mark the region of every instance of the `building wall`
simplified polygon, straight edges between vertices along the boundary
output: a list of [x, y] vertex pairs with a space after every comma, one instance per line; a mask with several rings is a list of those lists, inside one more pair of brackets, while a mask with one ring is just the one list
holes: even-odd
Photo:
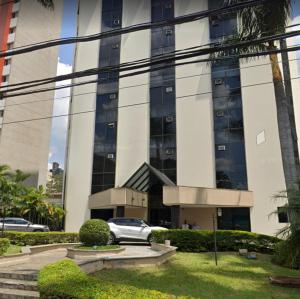
[[[177, 185], [188, 186], [215, 187], [215, 167], [214, 148], [213, 125], [211, 82], [210, 66], [205, 63], [199, 63], [178, 67], [176, 68], [177, 124]], [[201, 44], [206, 44], [210, 42], [209, 33], [209, 23], [208, 19], [203, 19], [195, 22], [182, 24], [176, 26], [176, 50], [197, 46]], [[207, 1], [187, 0], [188, 1], [175, 0], [175, 16], [189, 14], [198, 11], [208, 10]]]
[[[1, 130], [0, 143], [0, 164], [8, 164], [14, 169], [20, 169], [34, 174], [31, 184], [36, 185], [45, 184], [47, 177], [49, 147], [51, 128], [51, 118], [37, 121], [12, 124], [4, 124]], [[20, 2], [15, 31], [11, 36], [10, 41], [13, 42], [13, 47], [17, 47], [50, 39], [55, 39], [59, 37], [60, 33], [62, 13], [62, 0], [55, 0], [55, 10], [49, 10], [43, 7], [36, 1], [23, 1]], [[51, 77], [56, 75], [58, 54], [58, 47], [54, 47], [26, 54], [14, 56], [10, 59], [10, 70], [7, 83], [11, 84], [43, 78]], [[4, 99], [4, 123], [44, 117], [52, 116], [54, 92], [49, 92]], [[42, 87], [51, 87], [55, 85], [51, 84]], [[38, 101], [33, 104], [32, 101]]]
[[[118, 125], [117, 152], [116, 177], [116, 186], [122, 186], [137, 169], [145, 162], [149, 162], [149, 73], [136, 76], [120, 79], [119, 98]], [[122, 63], [150, 57], [150, 30], [127, 34], [122, 36], [121, 45], [122, 46], [120, 63]], [[123, 0], [123, 27], [127, 27], [135, 24], [146, 23], [150, 21], [151, 1], [145, 0]], [[133, 106], [126, 107], [128, 104]]]
[[180, 213], [180, 225], [185, 224], [185, 223], [193, 226], [194, 225], [198, 226], [200, 230], [209, 230], [213, 229], [213, 217], [215, 217], [216, 213], [216, 209], [214, 208], [181, 208]]
[[[272, 196], [280, 191], [285, 190], [285, 183], [282, 162], [277, 121], [275, 98], [272, 80], [272, 73], [268, 58], [262, 58], [258, 60], [241, 63], [241, 76], [242, 86], [249, 86], [242, 89], [243, 102], [244, 124], [248, 178], [248, 187], [254, 194], [254, 206], [251, 210], [251, 226], [253, 232], [258, 232], [268, 234], [274, 234], [285, 225], [280, 224], [276, 215], [270, 216], [282, 203], [273, 201]], [[270, 84], [260, 85], [267, 82]]]
[[[270, 216], [282, 203], [273, 202], [272, 196], [285, 188], [277, 122], [276, 110], [270, 65], [267, 58], [253, 61], [241, 61], [241, 77], [248, 188], [254, 195], [254, 206], [251, 210], [251, 227], [254, 232], [273, 234], [285, 225], [278, 223], [277, 216]], [[211, 76], [210, 67], [204, 62], [176, 68], [177, 168], [177, 185], [184, 186], [216, 188], [216, 183], [214, 133]], [[122, 186], [144, 161], [149, 161], [149, 73], [138, 76], [120, 79], [118, 121], [116, 175], [116, 187]], [[91, 190], [91, 179], [93, 159], [94, 124], [94, 113], [71, 116], [70, 124], [67, 174], [65, 198], [67, 212], [66, 231], [77, 231], [83, 222], [89, 218], [88, 200]], [[176, 50], [209, 43], [209, 19], [204, 19], [199, 21], [176, 26]], [[150, 30], [122, 35], [121, 50], [121, 63], [150, 57]], [[101, 27], [101, 1], [94, 0], [89, 2], [81, 1], [80, 6], [79, 28], [78, 35], [85, 35], [97, 33]], [[150, 21], [150, 1], [123, 0], [123, 27]], [[77, 44], [75, 71], [98, 67], [99, 42]], [[72, 97], [71, 113], [95, 109], [96, 94], [96, 84], [73, 88], [73, 94], [88, 92], [92, 94]], [[202, 229], [211, 229], [211, 219], [214, 209], [206, 208], [200, 209], [184, 208], [181, 212], [181, 223], [188, 222], [199, 224]], [[175, 0], [175, 17], [208, 9], [207, 0]], [[266, 81], [270, 84], [260, 85]]]
[[[67, 211], [65, 231], [78, 231], [83, 222], [90, 217], [90, 212], [88, 208], [88, 198], [91, 193], [92, 172], [95, 117], [95, 113], [87, 113], [74, 115], [70, 117], [67, 164], [66, 171], [65, 207]], [[99, 33], [101, 26], [101, 1], [94, 0], [88, 2], [84, 1], [80, 1], [79, 6], [80, 17], [78, 20], [78, 35], [82, 36]], [[97, 84], [90, 84], [73, 88], [70, 113], [79, 113], [82, 111], [94, 111], [96, 104], [96, 96]], [[81, 43], [77, 45], [75, 61], [75, 71], [98, 67], [99, 48], [100, 42], [98, 41], [87, 43]], [[75, 82], [85, 81], [87, 79], [84, 78], [75, 80]], [[89, 80], [97, 80], [97, 76], [91, 76]], [[76, 94], [89, 93], [81, 96], [76, 96]]]

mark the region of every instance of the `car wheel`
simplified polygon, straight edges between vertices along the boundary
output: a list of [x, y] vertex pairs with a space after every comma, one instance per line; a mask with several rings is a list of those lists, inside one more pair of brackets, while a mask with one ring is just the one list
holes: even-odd
[[150, 243], [152, 243], [156, 240], [154, 240], [154, 237], [151, 233], [148, 237], [147, 241]]
[[116, 238], [114, 234], [112, 233], [111, 232], [109, 236], [108, 243], [106, 244], [111, 245], [118, 243], [116, 242]]

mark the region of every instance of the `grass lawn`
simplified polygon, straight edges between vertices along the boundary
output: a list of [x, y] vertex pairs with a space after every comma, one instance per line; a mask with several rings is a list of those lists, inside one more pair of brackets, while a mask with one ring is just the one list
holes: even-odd
[[[279, 275], [300, 276], [300, 271], [292, 270], [276, 266], [270, 263], [270, 256], [262, 255], [258, 255], [258, 260], [250, 260], [240, 257], [235, 254], [225, 253], [219, 254], [219, 267], [214, 266], [213, 254], [209, 253], [198, 254], [190, 253], [177, 253], [170, 261], [163, 265], [158, 267], [127, 269], [104, 270], [92, 275], [97, 279], [103, 291], [98, 293], [103, 295], [95, 298], [112, 298], [157, 299], [164, 298], [168, 299], [172, 298], [235, 299], [281, 299], [285, 298], [290, 299], [300, 299], [300, 289], [292, 289], [269, 285], [268, 278], [271, 275]], [[160, 292], [155, 295], [155, 291]]]
[[97, 250], [102, 251], [114, 249], [118, 249], [121, 247], [118, 245], [106, 245], [102, 246], [76, 246], [75, 249], [88, 250]]
[[8, 251], [3, 255], [9, 255], [21, 253], [21, 247], [23, 246], [11, 245], [10, 246], [8, 249]]

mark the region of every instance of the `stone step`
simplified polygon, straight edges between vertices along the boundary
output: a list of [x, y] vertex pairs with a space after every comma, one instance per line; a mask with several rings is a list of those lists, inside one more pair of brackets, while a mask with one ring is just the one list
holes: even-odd
[[37, 279], [37, 272], [33, 271], [27, 272], [29, 271], [0, 271], [0, 278], [12, 279], [21, 280], [32, 281], [36, 281]]
[[0, 299], [33, 299], [40, 298], [39, 295], [39, 293], [35, 291], [22, 290], [14, 289], [0, 288]]
[[37, 291], [38, 287], [37, 286], [37, 282], [33, 281], [19, 280], [14, 279], [0, 278], [0, 288], [13, 289], [17, 289], [33, 291]]

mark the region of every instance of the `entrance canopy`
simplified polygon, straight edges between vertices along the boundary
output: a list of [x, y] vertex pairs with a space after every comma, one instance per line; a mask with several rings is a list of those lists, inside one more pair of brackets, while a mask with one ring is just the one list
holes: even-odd
[[117, 206], [137, 207], [142, 208], [140, 207], [147, 208], [148, 206], [148, 194], [144, 192], [137, 191], [129, 188], [112, 188], [107, 190], [94, 194], [90, 196], [89, 205], [89, 209], [100, 209], [113, 208]]
[[253, 196], [253, 192], [249, 191], [236, 190], [218, 189], [208, 188], [194, 187], [172, 186], [163, 186], [163, 204], [169, 206], [203, 207], [253, 207], [254, 201]]
[[150, 176], [153, 175], [161, 182], [163, 186], [176, 186], [165, 174], [150, 165], [146, 163], [144, 163], [130, 178], [124, 185], [123, 187], [130, 188], [131, 188], [138, 191], [144, 192], [148, 192], [148, 191], [150, 187]]

